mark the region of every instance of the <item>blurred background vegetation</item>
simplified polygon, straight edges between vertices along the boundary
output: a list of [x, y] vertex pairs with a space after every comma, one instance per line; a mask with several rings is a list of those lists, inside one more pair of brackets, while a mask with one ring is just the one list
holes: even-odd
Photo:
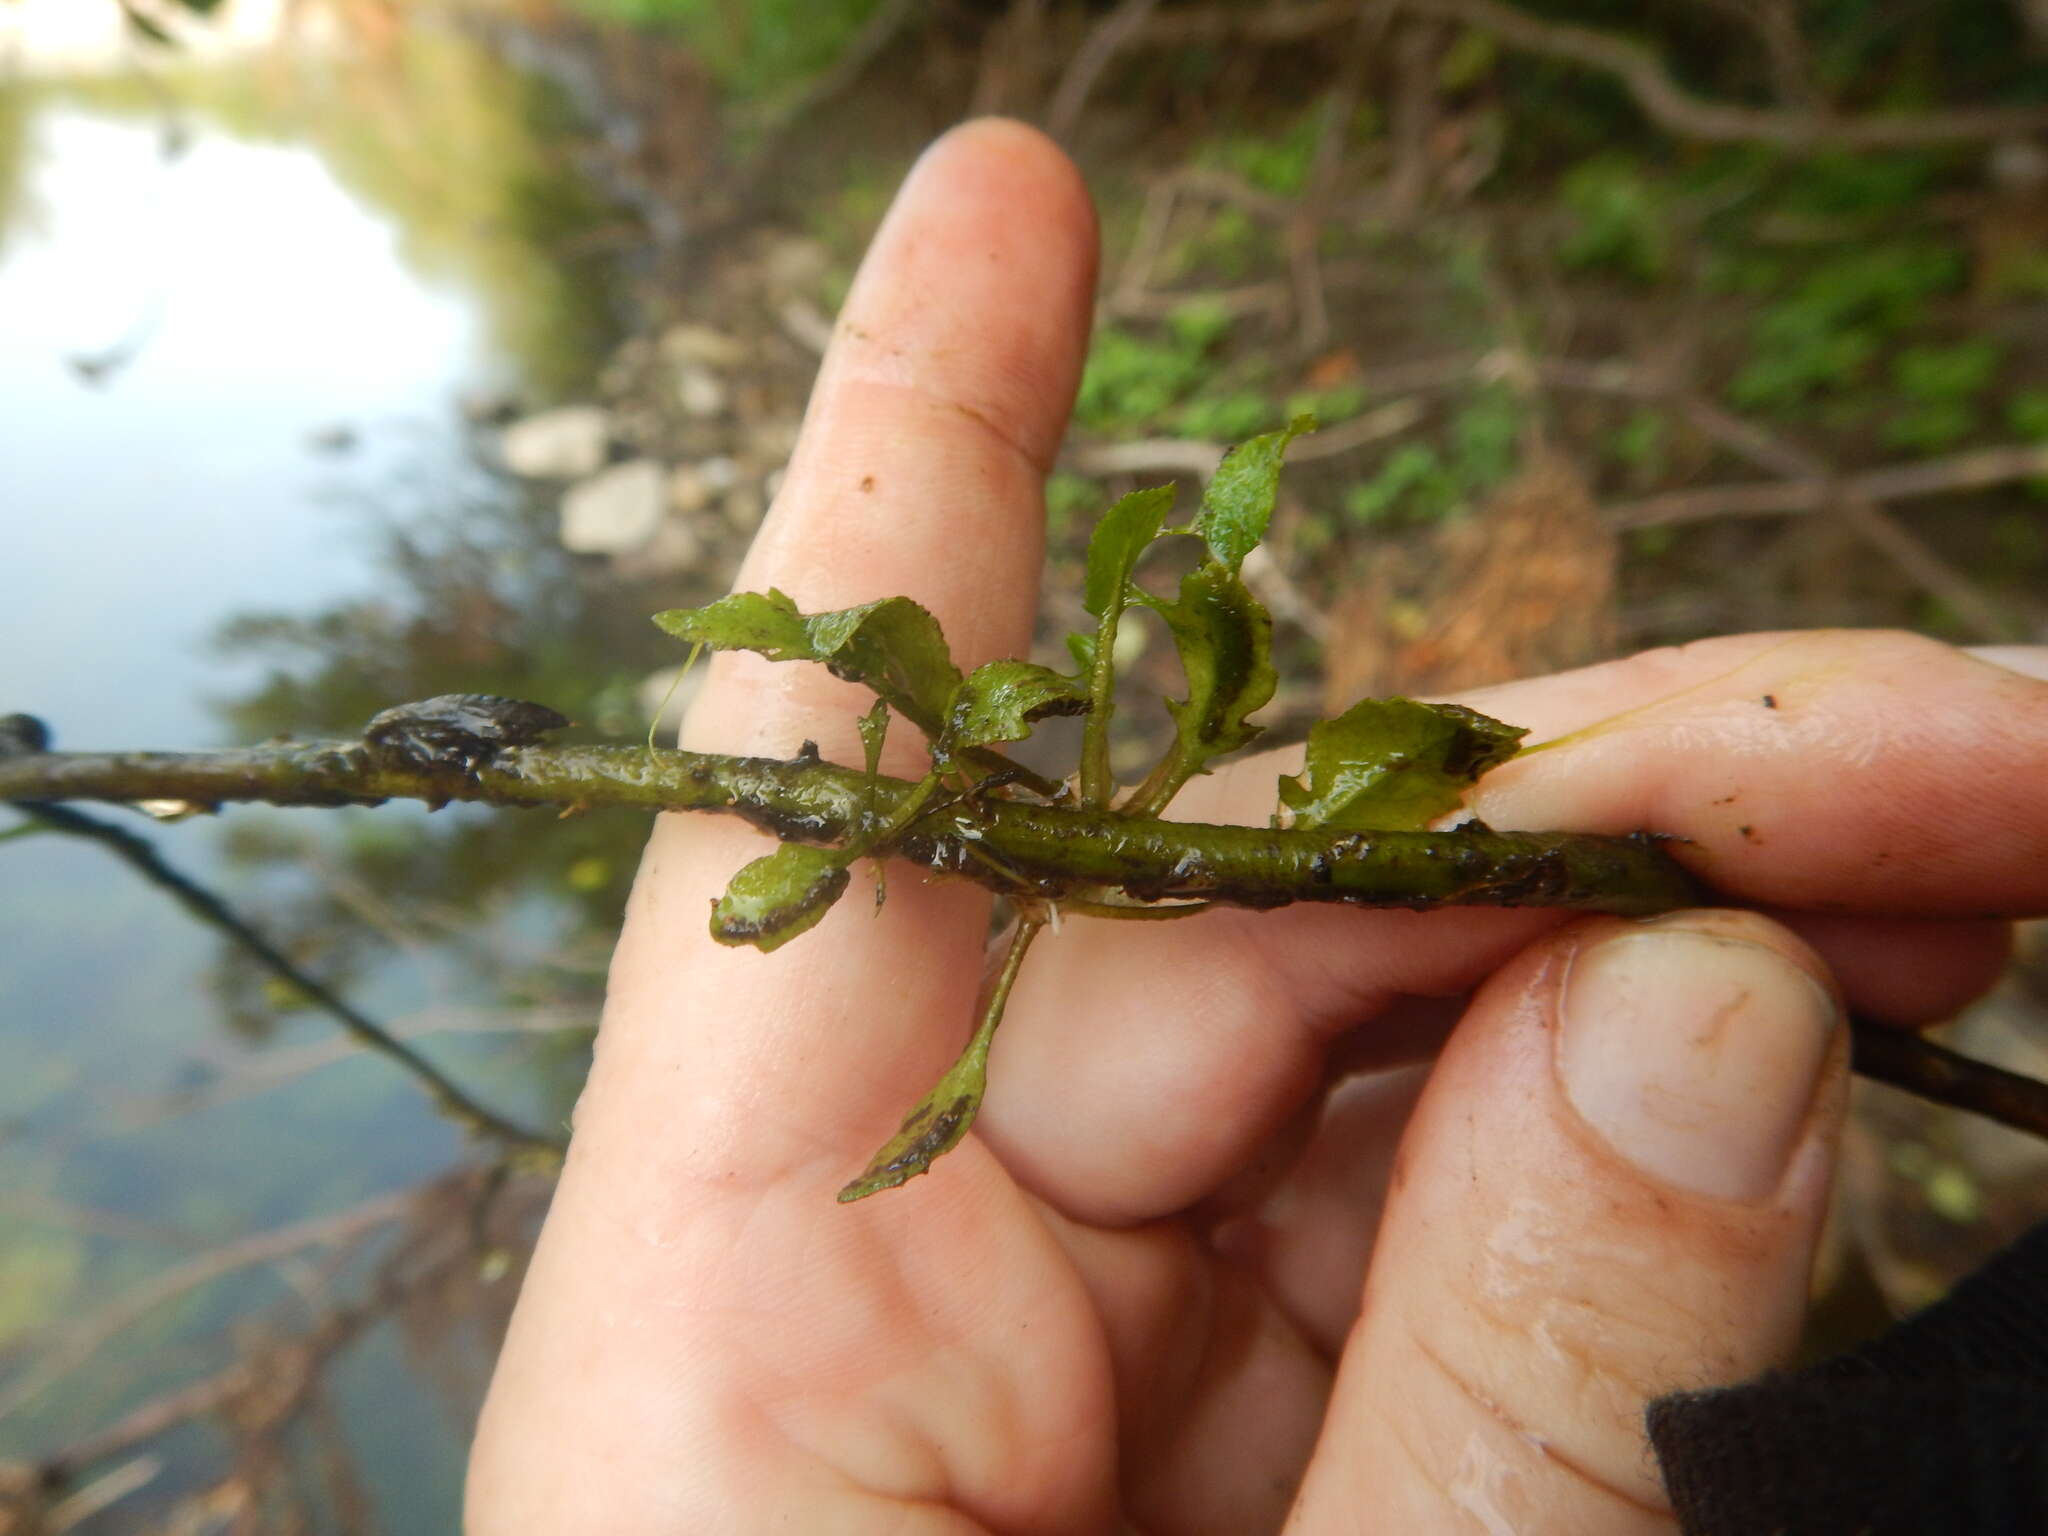
[[[2048, 11], [2036, 0], [1118, 0], [0, 0], [0, 397], [13, 424], [0, 498], [22, 530], [6, 700], [50, 719], [62, 745], [187, 745], [353, 733], [383, 705], [455, 689], [544, 699], [603, 737], [644, 732], [677, 662], [645, 614], [720, 593], [777, 484], [832, 317], [898, 179], [925, 143], [970, 112], [1038, 121], [1076, 155], [1099, 199], [1106, 247], [1094, 345], [1050, 502], [1046, 648], [1075, 621], [1079, 554], [1094, 512], [1135, 484], [1200, 480], [1226, 443], [1312, 409], [1324, 427], [1297, 445], [1273, 544], [1247, 571], [1279, 620], [1282, 732], [1374, 691], [1444, 691], [1722, 631], [1897, 624], [1965, 644], [2048, 640]], [[398, 1072], [341, 1045], [308, 999], [182, 918], [86, 844], [10, 837], [0, 1010], [0, 1532], [452, 1530], [468, 1425], [547, 1189], [436, 1121]], [[151, 834], [288, 949], [509, 1114], [558, 1125], [578, 1083], [641, 822], [381, 811], [306, 817], [251, 811]], [[1930, 1297], [2048, 1207], [2039, 1147], [1864, 1087], [1812, 1346], [1819, 1349]], [[2048, 944], [2032, 933], [2001, 991], [1953, 1030], [1971, 1052], [2048, 1074]], [[1172, 688], [1170, 646], [1131, 657], [1138, 687]], [[1136, 712], [1115, 747], [1127, 765], [1151, 747]]]

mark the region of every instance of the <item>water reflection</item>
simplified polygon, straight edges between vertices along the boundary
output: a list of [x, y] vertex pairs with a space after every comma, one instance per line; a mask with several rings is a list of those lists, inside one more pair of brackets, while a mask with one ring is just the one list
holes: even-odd
[[[274, 733], [352, 732], [381, 705], [459, 686], [544, 697], [592, 727], [621, 730], [638, 676], [661, 660], [648, 597], [587, 577], [553, 545], [552, 508], [492, 470], [458, 399], [552, 399], [584, 389], [617, 331], [616, 218], [578, 176], [557, 99], [453, 29], [423, 23], [318, 56], [85, 81], [0, 84], [0, 487], [13, 599], [0, 623], [8, 663], [0, 708], [38, 712], [67, 746], [202, 745]], [[366, 1274], [323, 1262], [235, 1267], [193, 1288], [155, 1291], [237, 1238], [373, 1202], [462, 1158], [460, 1140], [387, 1065], [333, 1047], [333, 1031], [91, 846], [41, 836], [6, 845], [0, 978], [0, 1456], [48, 1453], [232, 1357], [229, 1322], [262, 1307], [299, 1326]], [[303, 962], [403, 1028], [492, 1103], [533, 1123], [559, 1122], [579, 1069], [609, 926], [644, 829], [632, 818], [553, 819], [392, 810], [314, 817], [260, 811], [149, 832], [173, 863], [212, 882]], [[307, 1445], [357, 1453], [359, 1493], [391, 1529], [451, 1529], [464, 1425], [419, 1388], [417, 1369], [460, 1374], [460, 1361], [411, 1347], [462, 1310], [452, 1292], [484, 1286], [459, 1218], [475, 1188], [448, 1186], [435, 1218], [462, 1240], [436, 1260], [438, 1308], [365, 1336]], [[103, 1529], [121, 1529], [218, 1472], [221, 1443], [196, 1426], [158, 1447], [169, 1459]], [[410, 1227], [382, 1237], [380, 1265], [413, 1241]]]

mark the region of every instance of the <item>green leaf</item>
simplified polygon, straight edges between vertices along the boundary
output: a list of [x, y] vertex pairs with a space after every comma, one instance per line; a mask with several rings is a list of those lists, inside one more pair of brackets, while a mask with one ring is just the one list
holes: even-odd
[[886, 737], [889, 719], [889, 706], [885, 700], [877, 699], [875, 705], [857, 721], [856, 727], [863, 745], [865, 769], [871, 798], [878, 773], [881, 754]]
[[1171, 511], [1175, 493], [1171, 485], [1130, 492], [1118, 500], [1100, 519], [1088, 543], [1084, 602], [1088, 612], [1100, 619], [1124, 606], [1131, 574], [1144, 550], [1159, 536], [1165, 516]]
[[1261, 733], [1247, 718], [1271, 699], [1278, 681], [1271, 661], [1271, 618], [1234, 570], [1210, 558], [1182, 579], [1178, 601], [1167, 603], [1141, 594], [1141, 599], [1165, 619], [1177, 646], [1189, 689], [1186, 699], [1166, 701], [1177, 730], [1175, 745], [1127, 807], [1133, 814], [1156, 815], [1186, 779], [1206, 770], [1207, 760], [1245, 747]]
[[934, 756], [944, 770], [955, 756], [979, 746], [1020, 740], [1029, 735], [1033, 722], [1046, 716], [1084, 714], [1089, 706], [1085, 682], [1027, 661], [1013, 659], [993, 661], [978, 668], [956, 688]]
[[776, 661], [817, 659], [804, 619], [788, 595], [772, 588], [766, 593], [738, 592], [700, 609], [671, 609], [654, 615], [653, 622], [667, 633], [686, 642], [720, 650], [750, 650]]
[[1366, 831], [1420, 830], [1460, 805], [1464, 792], [1483, 773], [1514, 755], [1525, 731], [1460, 706], [1427, 704], [1404, 698], [1363, 700], [1341, 715], [1310, 728], [1305, 775], [1280, 778], [1279, 798], [1297, 826]]
[[1134, 597], [1144, 597], [1132, 584], [1132, 574], [1145, 549], [1161, 535], [1162, 524], [1173, 503], [1174, 490], [1169, 486], [1133, 492], [1120, 499], [1100, 520], [1089, 542], [1084, 604], [1099, 621], [1095, 635], [1069, 635], [1067, 645], [1079, 664], [1078, 677], [1085, 687], [1084, 711], [1089, 715], [1082, 743], [1080, 777], [1083, 802], [1092, 806], [1105, 806], [1112, 792], [1108, 739], [1109, 725], [1114, 706], [1116, 638], [1125, 606]]
[[724, 894], [713, 902], [709, 929], [714, 940], [727, 945], [749, 944], [769, 953], [817, 924], [850, 882], [843, 851], [787, 842], [773, 852], [747, 864], [733, 878]]
[[897, 1186], [929, 1170], [930, 1164], [959, 1143], [973, 1123], [986, 1089], [988, 1043], [993, 1026], [984, 1025], [946, 1074], [907, 1116], [896, 1134], [873, 1156], [863, 1173], [840, 1190], [837, 1197], [840, 1203], [849, 1203]]
[[973, 1123], [985, 1091], [989, 1049], [1021, 964], [1044, 920], [1023, 921], [1014, 933], [1007, 953], [990, 989], [979, 1025], [961, 1054], [940, 1080], [903, 1121], [896, 1134], [876, 1153], [863, 1173], [840, 1190], [837, 1199], [845, 1204], [899, 1185], [928, 1170], [932, 1162], [959, 1143]]
[[823, 662], [838, 676], [863, 683], [929, 735], [937, 735], [950, 699], [961, 681], [936, 618], [909, 598], [896, 597], [814, 615], [801, 615], [787, 595], [772, 589], [767, 593], [736, 593], [704, 608], [668, 610], [655, 616], [656, 625], [681, 640], [723, 650], [748, 649], [775, 661], [806, 660]]
[[864, 683], [927, 733], [936, 732], [961, 677], [936, 619], [920, 605], [905, 597], [894, 597], [810, 617], [806, 622], [819, 656], [836, 675]]
[[[1264, 536], [1276, 503], [1278, 480], [1285, 449], [1295, 436], [1315, 429], [1314, 417], [1300, 416], [1278, 431], [1250, 439], [1230, 450], [1208, 483], [1194, 527], [1207, 544], [1215, 560], [1234, 573]], [[1093, 587], [1091, 550], [1091, 594]]]
[[162, 47], [177, 47], [177, 39], [161, 24], [134, 7], [132, 0], [125, 0], [121, 7], [124, 19], [129, 30], [144, 40]]

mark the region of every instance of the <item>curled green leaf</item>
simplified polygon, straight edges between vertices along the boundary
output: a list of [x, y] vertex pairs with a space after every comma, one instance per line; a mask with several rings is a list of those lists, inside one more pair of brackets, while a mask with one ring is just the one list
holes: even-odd
[[838, 850], [787, 842], [774, 851], [743, 866], [712, 906], [709, 929], [714, 940], [727, 945], [749, 944], [770, 953], [817, 924], [848, 885], [847, 855]]
[[903, 1121], [896, 1134], [876, 1153], [862, 1173], [839, 1191], [838, 1202], [849, 1203], [901, 1184], [929, 1170], [931, 1163], [958, 1144], [972, 1125], [985, 1093], [989, 1048], [1026, 953], [1044, 921], [1042, 917], [1024, 920], [1016, 929], [1001, 968], [992, 985], [977, 1030], [952, 1066]]
[[1085, 713], [1089, 697], [1079, 680], [1027, 661], [1011, 659], [985, 663], [962, 681], [948, 707], [945, 726], [934, 753], [942, 768], [954, 757], [976, 747], [1020, 740], [1029, 735], [1034, 722], [1047, 716]]
[[1156, 815], [1189, 777], [1206, 770], [1209, 759], [1246, 747], [1261, 731], [1246, 718], [1270, 701], [1278, 681], [1271, 660], [1271, 618], [1234, 571], [1210, 558], [1183, 579], [1178, 600], [1170, 603], [1148, 597], [1143, 600], [1166, 620], [1179, 653], [1189, 690], [1186, 699], [1166, 702], [1176, 726], [1176, 738], [1166, 757], [1133, 795], [1128, 808], [1132, 814]]
[[1145, 549], [1157, 538], [1175, 497], [1172, 486], [1136, 491], [1121, 498], [1102, 518], [1090, 538], [1086, 564], [1085, 607], [1099, 621], [1094, 635], [1070, 634], [1067, 643], [1079, 666], [1078, 676], [1086, 682], [1088, 722], [1083, 733], [1079, 783], [1084, 804], [1105, 806], [1113, 790], [1109, 757], [1109, 725], [1114, 705], [1116, 639], [1124, 609], [1133, 595], [1132, 574]]
[[1459, 806], [1466, 790], [1485, 772], [1514, 755], [1526, 731], [1464, 707], [1394, 698], [1364, 700], [1334, 719], [1316, 724], [1309, 733], [1305, 774], [1280, 779], [1279, 797], [1294, 826], [1366, 831], [1420, 830]]

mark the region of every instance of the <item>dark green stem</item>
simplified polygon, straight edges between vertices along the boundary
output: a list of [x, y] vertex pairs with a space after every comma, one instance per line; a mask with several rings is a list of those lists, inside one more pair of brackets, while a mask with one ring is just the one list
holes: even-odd
[[[1109, 812], [972, 795], [916, 816], [886, 852], [1013, 894], [1054, 901], [1117, 889], [1141, 901], [1213, 901], [1263, 909], [1303, 900], [1424, 909], [1450, 904], [1543, 905], [1636, 916], [1701, 902], [1707, 893], [1652, 837], [1506, 832], [1471, 826], [1447, 832], [1340, 833], [1141, 820]], [[737, 814], [783, 838], [833, 845], [855, 836], [870, 814], [887, 824], [918, 785], [839, 767], [807, 754], [786, 760], [614, 747], [512, 748], [478, 770], [401, 765], [351, 745], [273, 747], [207, 754], [54, 754], [0, 758], [0, 799], [175, 800], [206, 806], [251, 799], [286, 805], [374, 804], [392, 798], [566, 808], [700, 809]]]
[[[0, 754], [0, 796], [46, 824], [97, 823], [41, 801], [183, 801], [202, 808], [240, 800], [292, 805], [373, 805], [394, 797], [559, 808], [704, 809], [736, 814], [784, 838], [841, 843], [878, 822], [903, 828], [889, 852], [1029, 900], [1072, 903], [1082, 913], [1127, 899], [1271, 907], [1302, 899], [1422, 909], [1448, 904], [1544, 905], [1642, 915], [1715, 900], [1653, 837], [1501, 832], [1470, 826], [1453, 831], [1358, 834], [1134, 820], [1121, 814], [971, 795], [900, 823], [896, 818], [920, 785], [838, 767], [807, 753], [789, 761], [616, 747], [516, 748], [476, 771], [396, 765], [349, 742], [198, 754]], [[2048, 1136], [2048, 1085], [1971, 1061], [1911, 1034], [1858, 1025], [1857, 1069], [1920, 1095]], [[542, 1155], [555, 1147], [484, 1112], [407, 1047], [392, 1039], [385, 1055], [415, 1061], [457, 1118]], [[138, 866], [168, 872], [145, 841], [105, 826], [99, 838]], [[202, 916], [211, 897], [186, 898], [175, 875], [165, 885]], [[329, 994], [294, 968], [286, 977], [313, 998]]]

